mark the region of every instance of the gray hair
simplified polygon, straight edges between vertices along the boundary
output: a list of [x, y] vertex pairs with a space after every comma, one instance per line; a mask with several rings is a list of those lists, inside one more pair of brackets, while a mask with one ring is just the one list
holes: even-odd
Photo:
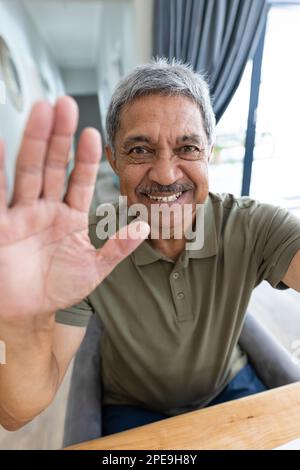
[[183, 95], [193, 100], [199, 107], [204, 123], [206, 134], [210, 145], [214, 143], [216, 122], [214, 113], [212, 107], [208, 85], [203, 76], [198, 73], [194, 72], [190, 66], [174, 59], [170, 62], [164, 58], [155, 59], [150, 63], [138, 66], [128, 75], [120, 81], [112, 96], [108, 110], [106, 120], [106, 127], [108, 144], [114, 149], [114, 143], [116, 134], [120, 126], [120, 118], [121, 112], [124, 106], [132, 102], [139, 97], [153, 94], [172, 95]]

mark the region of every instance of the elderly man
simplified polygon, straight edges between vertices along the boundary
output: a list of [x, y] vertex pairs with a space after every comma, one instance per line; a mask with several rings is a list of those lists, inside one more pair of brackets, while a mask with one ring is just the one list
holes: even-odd
[[[137, 203], [143, 204], [149, 212], [155, 206], [192, 206], [192, 223], [196, 231], [204, 229], [204, 244], [197, 249], [187, 248], [186, 236], [174, 237], [176, 220], [170, 218], [170, 237], [152, 237], [146, 223], [135, 221], [135, 237], [125, 225], [119, 235], [105, 242], [97, 236], [98, 217], [93, 217], [88, 228], [88, 213], [100, 154], [100, 137], [94, 129], [84, 130], [79, 142], [74, 167], [65, 196], [62, 200], [67, 158], [77, 121], [77, 108], [69, 97], [60, 98], [54, 108], [44, 102], [35, 105], [28, 121], [18, 159], [13, 199], [10, 208], [6, 205], [3, 171], [3, 144], [1, 148], [0, 205], [0, 339], [6, 343], [7, 364], [0, 367], [0, 423], [8, 429], [14, 430], [31, 420], [51, 403], [69, 364], [82, 340], [91, 314], [99, 315], [104, 326], [102, 346], [102, 367], [104, 435], [202, 407], [261, 391], [264, 387], [237, 344], [251, 292], [264, 278], [274, 287], [300, 289], [300, 221], [285, 210], [245, 198], [209, 193], [208, 166], [214, 140], [215, 121], [205, 80], [186, 66], [161, 60], [137, 68], [119, 84], [112, 98], [107, 117], [107, 158], [119, 178], [121, 194], [127, 197], [129, 207]], [[204, 219], [195, 219], [199, 203], [204, 209]]]

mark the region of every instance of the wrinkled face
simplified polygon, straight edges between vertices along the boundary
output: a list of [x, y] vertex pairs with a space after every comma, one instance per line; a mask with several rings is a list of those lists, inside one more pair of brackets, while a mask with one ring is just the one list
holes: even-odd
[[143, 203], [149, 211], [152, 205], [165, 203], [169, 206], [191, 204], [194, 212], [197, 204], [204, 203], [208, 193], [208, 163], [211, 151], [209, 147], [201, 113], [197, 105], [187, 97], [179, 96], [166, 96], [155, 94], [136, 99], [133, 103], [124, 107], [121, 113], [120, 126], [115, 139], [115, 155], [108, 146], [107, 156], [114, 170], [119, 175], [121, 195], [127, 196], [129, 206], [135, 203]]

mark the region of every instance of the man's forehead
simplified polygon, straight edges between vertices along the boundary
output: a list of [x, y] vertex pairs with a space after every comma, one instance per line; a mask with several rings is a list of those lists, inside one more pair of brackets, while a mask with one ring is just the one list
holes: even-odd
[[143, 140], [146, 141], [157, 140], [158, 136], [161, 132], [169, 133], [173, 140], [187, 140], [192, 137], [196, 140], [205, 135], [202, 116], [198, 105], [188, 98], [181, 96], [158, 96], [154, 95], [140, 98], [127, 105], [121, 114], [120, 131], [122, 141], [127, 140], [139, 141]]
[[134, 99], [132, 102], [128, 103], [124, 106], [122, 114], [125, 116], [131, 115], [135, 117], [137, 113], [144, 115], [174, 114], [174, 112], [180, 111], [184, 115], [201, 114], [198, 106], [191, 98], [181, 95], [168, 95], [155, 94], [138, 97]]

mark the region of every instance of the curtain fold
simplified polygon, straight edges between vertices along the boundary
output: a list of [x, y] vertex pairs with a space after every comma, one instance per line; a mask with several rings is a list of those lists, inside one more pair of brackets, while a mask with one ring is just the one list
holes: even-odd
[[247, 60], [253, 57], [266, 21], [268, 6], [266, 0], [154, 0], [154, 40], [153, 53], [154, 57], [176, 58], [192, 65], [195, 70], [204, 74], [209, 83], [213, 101], [214, 110], [218, 121], [224, 112], [240, 82]]

